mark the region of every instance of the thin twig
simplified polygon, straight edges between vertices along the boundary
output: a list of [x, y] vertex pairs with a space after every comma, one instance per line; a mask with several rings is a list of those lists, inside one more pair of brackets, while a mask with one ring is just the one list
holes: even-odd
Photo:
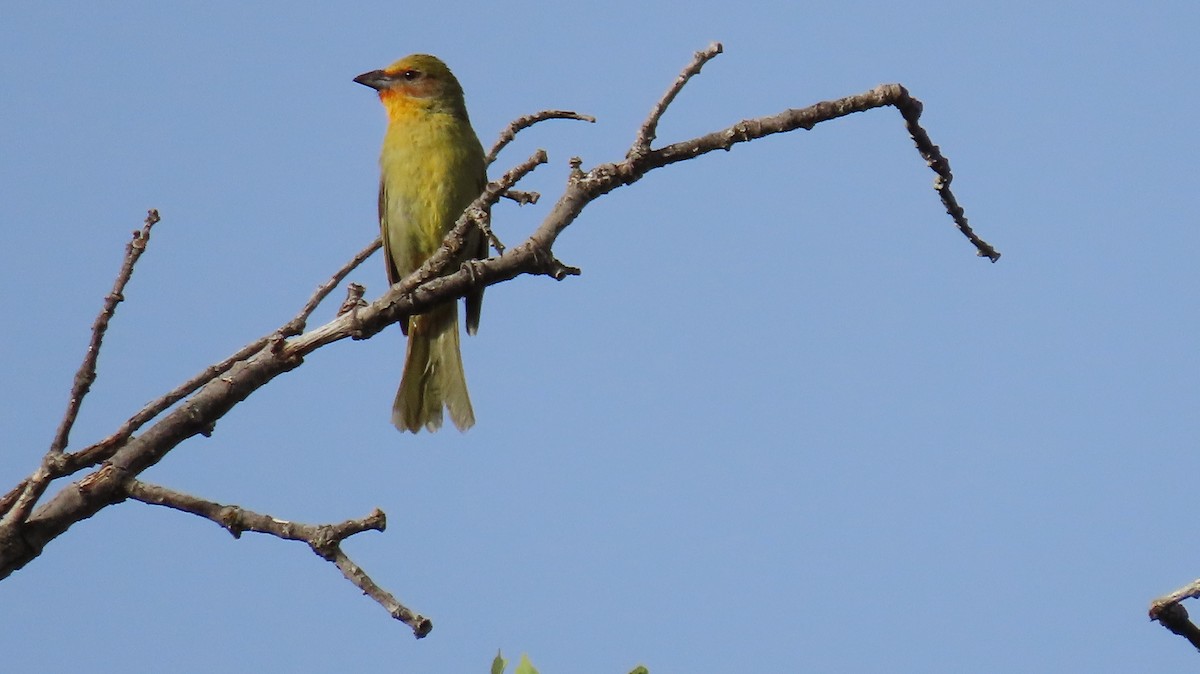
[[411, 627], [415, 637], [419, 639], [428, 635], [434, 626], [429, 618], [413, 612], [402, 604], [391, 594], [377, 585], [363, 570], [346, 555], [339, 545], [332, 548], [328, 559], [334, 563], [347, 579], [382, 606], [395, 619]]
[[[917, 122], [921, 106], [900, 84], [886, 84], [864, 93], [833, 100], [820, 102], [801, 109], [790, 109], [774, 115], [741, 121], [727, 128], [685, 141], [674, 143], [641, 155], [632, 147], [625, 162], [594, 167], [580, 182], [591, 190], [598, 182], [607, 192], [622, 184], [629, 184], [651, 170], [699, 156], [717, 150], [727, 150], [737, 144], [776, 134], [802, 129], [810, 130], [818, 124], [859, 112], [889, 106], [899, 109], [920, 152], [938, 176], [934, 186], [958, 228], [977, 249], [978, 254], [994, 262], [1000, 258], [1000, 253], [972, 231], [949, 186], [952, 178], [948, 161]], [[613, 176], [620, 181], [616, 184], [611, 183]]]
[[541, 195], [537, 192], [514, 190], [509, 189], [502, 196], [515, 202], [519, 205], [536, 204]]
[[649, 152], [651, 145], [656, 137], [657, 126], [666, 110], [689, 80], [700, 72], [705, 64], [723, 52], [723, 46], [718, 42], [714, 42], [705, 49], [695, 53], [692, 61], [680, 74], [656, 104], [642, 125], [627, 156], [631, 158]]
[[481, 217], [477, 222], [478, 227], [487, 239], [489, 246], [501, 255], [505, 252], [506, 247], [495, 233], [491, 226], [491, 213], [490, 208], [483, 213]]
[[948, 159], [942, 155], [939, 147], [932, 142], [927, 133], [918, 123], [924, 105], [918, 100], [910, 96], [909, 92], [902, 85], [894, 84], [899, 91], [893, 104], [900, 112], [904, 119], [909, 132], [922, 156], [930, 167], [938, 176], [934, 182], [934, 188], [938, 193], [948, 213], [952, 218], [959, 229], [976, 247], [979, 255], [987, 257], [994, 263], [1000, 259], [1001, 253], [976, 235], [968, 223], [964, 210], [958, 203], [950, 188], [953, 178]]
[[485, 166], [490, 166], [495, 160], [501, 150], [514, 140], [519, 132], [539, 122], [555, 119], [569, 119], [593, 123], [597, 120], [589, 115], [563, 110], [544, 110], [539, 112], [520, 117], [512, 121], [501, 133], [491, 149], [485, 157]]
[[95, 465], [111, 457], [112, 453], [139, 429], [164, 411], [193, 393], [209, 382], [224, 374], [237, 363], [262, 350], [269, 343], [270, 336], [264, 336], [248, 344], [220, 362], [206, 368], [168, 393], [149, 403], [125, 422], [112, 434], [100, 441], [78, 452], [66, 455], [63, 462], [61, 475], [66, 475], [81, 469]]
[[352, 271], [382, 246], [382, 238], [377, 238], [353, 257], [328, 280], [317, 289], [297, 315], [282, 328], [280, 332], [284, 338], [300, 334], [304, 331], [308, 319], [319, 305], [345, 278]]
[[392, 595], [381, 588], [340, 549], [341, 542], [350, 536], [367, 531], [385, 531], [387, 517], [377, 508], [365, 518], [349, 520], [337, 524], [313, 525], [289, 521], [247, 510], [238, 506], [225, 505], [199, 498], [161, 486], [130, 478], [125, 484], [125, 491], [129, 498], [151, 505], [164, 506], [201, 517], [214, 522], [224, 528], [237, 538], [247, 531], [272, 535], [282, 539], [305, 542], [320, 557], [334, 563], [348, 579], [367, 595], [382, 605], [393, 617], [410, 626], [417, 638], [425, 637], [432, 628], [432, 622], [402, 605]]
[[130, 241], [126, 246], [124, 258], [113, 286], [93, 324], [91, 340], [84, 358], [74, 377], [67, 408], [49, 448], [35, 472], [0, 500], [0, 529], [0, 538], [6, 538], [12, 528], [24, 522], [50, 483], [62, 469], [65, 448], [83, 400], [95, 380], [98, 357], [109, 322], [114, 315], [117, 306], [124, 298], [124, 290], [131, 277], [136, 263], [146, 248], [153, 226], [161, 220], [157, 209], [149, 209], [141, 230], [134, 230]]
[[69, 436], [82, 402], [96, 378], [96, 365], [105, 332], [118, 304], [124, 299], [123, 292], [132, 274], [134, 266], [146, 248], [152, 228], [161, 219], [156, 209], [150, 209], [147, 214], [142, 230], [134, 230], [131, 241], [127, 244], [124, 260], [113, 286], [93, 324], [91, 341], [84, 359], [75, 375], [67, 409], [50, 447], [50, 452], [60, 454], [68, 444]]
[[13, 532], [29, 519], [34, 507], [54, 477], [52, 468], [53, 462], [64, 455], [48, 452], [33, 473], [2, 499], [7, 508], [0, 522], [0, 548]]
[[8, 513], [24, 490], [31, 478], [25, 478], [20, 482], [4, 496], [0, 498], [0, 517]]
[[316, 308], [343, 279], [382, 245], [377, 237], [373, 242], [360, 251], [345, 264], [317, 289], [297, 315], [272, 335], [262, 337], [248, 344], [219, 363], [208, 367], [171, 391], [148, 404], [126, 422], [115, 432], [101, 441], [73, 454], [65, 456], [61, 466], [61, 472], [53, 477], [69, 474], [108, 459], [117, 448], [142, 426], [176, 403], [190, 395], [210, 381], [222, 375], [235, 364], [262, 350], [276, 335], [290, 336], [301, 332], [307, 319]]

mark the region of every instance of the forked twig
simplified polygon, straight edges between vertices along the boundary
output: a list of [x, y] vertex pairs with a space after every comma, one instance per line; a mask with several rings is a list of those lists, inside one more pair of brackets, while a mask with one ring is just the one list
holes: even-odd
[[223, 527], [237, 539], [246, 531], [271, 535], [282, 539], [305, 542], [320, 557], [335, 564], [346, 578], [387, 610], [392, 617], [410, 626], [418, 639], [426, 636], [432, 628], [432, 621], [404, 606], [392, 595], [381, 588], [340, 549], [341, 542], [350, 536], [367, 531], [385, 531], [387, 517], [377, 508], [365, 518], [349, 520], [337, 524], [313, 525], [289, 521], [258, 513], [236, 506], [224, 505], [136, 479], [129, 479], [124, 486], [129, 498], [151, 505], [163, 506], [205, 518]]

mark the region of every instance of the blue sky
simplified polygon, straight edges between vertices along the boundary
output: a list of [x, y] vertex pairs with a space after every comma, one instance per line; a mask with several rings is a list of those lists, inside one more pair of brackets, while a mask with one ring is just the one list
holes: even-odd
[[[1197, 388], [1196, 158], [1195, 3], [679, 3], [413, 4], [41, 3], [7, 1], [0, 9], [0, 312], [8, 319], [0, 353], [0, 478], [7, 487], [31, 471], [51, 439], [98, 307], [114, 276], [126, 238], [152, 206], [163, 216], [108, 335], [97, 382], [72, 437], [76, 448], [102, 437], [143, 404], [292, 316], [316, 286], [373, 237], [381, 106], [353, 77], [417, 50], [442, 55], [463, 82], [474, 126], [487, 146], [512, 117], [550, 107], [594, 114], [599, 123], [549, 122], [526, 132], [493, 169], [498, 172], [543, 146], [552, 159], [523, 185], [547, 195], [542, 205], [497, 210], [497, 234], [515, 243], [544, 217], [576, 154], [588, 166], [621, 158], [649, 108], [695, 51], [718, 39], [727, 49], [680, 96], [660, 126], [659, 143], [677, 141], [748, 118], [901, 81], [926, 104], [925, 126], [952, 162], [956, 193], [979, 232], [1005, 254], [990, 265], [951, 226], [895, 110], [873, 111], [658, 171], [588, 207], [555, 249], [582, 277], [522, 279], [488, 290], [480, 334], [465, 341], [464, 357], [479, 425], [466, 434], [399, 435], [387, 421], [404, 351], [399, 330], [325, 348], [229, 413], [211, 438], [189, 440], [144, 476], [152, 482], [289, 519], [326, 523], [385, 509], [390, 527], [345, 545], [375, 579], [436, 625], [421, 642], [302, 546], [252, 534], [237, 542], [207, 520], [127, 502], [76, 526], [0, 586], [0, 651], [12, 671], [246, 671], [484, 672], [496, 650], [528, 653], [544, 674], [738, 671], [1172, 671], [1195, 666], [1195, 652], [1144, 617], [1149, 600], [1200, 575], [1193, 525]], [[352, 275], [374, 298], [384, 290], [383, 263], [375, 257]]]

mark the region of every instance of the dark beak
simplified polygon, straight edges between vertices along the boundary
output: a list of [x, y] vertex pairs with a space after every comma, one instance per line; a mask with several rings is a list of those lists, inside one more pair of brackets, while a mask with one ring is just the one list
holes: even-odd
[[376, 90], [380, 91], [388, 87], [392, 81], [390, 76], [382, 70], [374, 70], [355, 77], [353, 81]]

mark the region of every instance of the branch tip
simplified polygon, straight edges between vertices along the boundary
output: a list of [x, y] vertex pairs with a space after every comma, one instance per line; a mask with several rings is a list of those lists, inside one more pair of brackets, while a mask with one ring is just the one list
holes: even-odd
[[141, 230], [134, 230], [130, 241], [126, 248], [125, 255], [111, 290], [106, 296], [102, 307], [93, 324], [92, 336], [83, 360], [75, 376], [66, 411], [49, 449], [49, 453], [55, 454], [62, 453], [68, 444], [70, 434], [82, 403], [96, 377], [97, 360], [109, 322], [114, 315], [117, 305], [124, 300], [124, 290], [131, 277], [136, 263], [146, 248], [152, 228], [161, 220], [157, 209], [149, 209]]
[[627, 155], [627, 159], [634, 159], [643, 156], [649, 152], [651, 145], [656, 137], [657, 127], [666, 110], [689, 80], [698, 74], [706, 63], [723, 52], [723, 46], [718, 42], [713, 42], [705, 49], [694, 53], [692, 61], [683, 70], [655, 105], [642, 125]]
[[[412, 626], [415, 638], [420, 639], [426, 637], [431, 631], [433, 627], [432, 621], [429, 619], [419, 615], [414, 617]], [[392, 616], [397, 618], [402, 620], [401, 616]]]
[[352, 282], [347, 285], [347, 293], [345, 299], [337, 311], [337, 315], [340, 316], [350, 311], [358, 309], [367, 305], [367, 302], [363, 299], [366, 289], [362, 284]]
[[519, 205], [529, 205], [536, 204], [540, 197], [540, 193], [531, 191], [522, 191], [513, 189], [509, 189], [504, 192], [502, 196], [515, 202]]
[[1156, 621], [1171, 632], [1186, 639], [1195, 648], [1200, 651], [1200, 628], [1191, 621], [1188, 612], [1181, 602], [1186, 599], [1200, 597], [1200, 578], [1169, 594], [1152, 601], [1148, 613], [1150, 620]]
[[501, 133], [492, 148], [485, 157], [485, 166], [490, 166], [495, 160], [501, 150], [514, 140], [517, 134], [521, 131], [540, 122], [555, 119], [564, 119], [582, 121], [593, 123], [597, 120], [593, 116], [565, 110], [545, 110], [519, 117], [511, 122]]

